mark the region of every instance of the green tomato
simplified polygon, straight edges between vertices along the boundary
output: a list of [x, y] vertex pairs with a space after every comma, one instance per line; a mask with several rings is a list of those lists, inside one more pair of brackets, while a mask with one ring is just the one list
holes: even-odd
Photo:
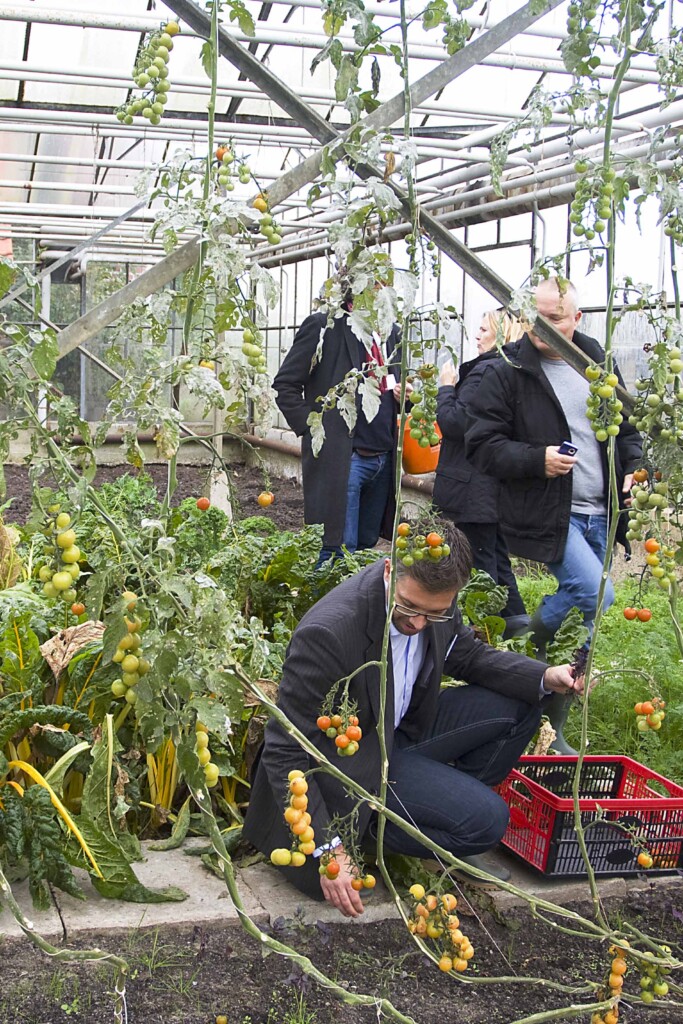
[[130, 654], [125, 656], [121, 663], [123, 672], [129, 673], [133, 673], [137, 672], [139, 665], [139, 659], [134, 655]]
[[111, 691], [115, 698], [119, 698], [123, 697], [128, 689], [121, 680], [115, 680], [111, 685]]
[[67, 590], [71, 588], [73, 580], [69, 571], [61, 571], [60, 572], [54, 573], [52, 577], [52, 586], [59, 592]]

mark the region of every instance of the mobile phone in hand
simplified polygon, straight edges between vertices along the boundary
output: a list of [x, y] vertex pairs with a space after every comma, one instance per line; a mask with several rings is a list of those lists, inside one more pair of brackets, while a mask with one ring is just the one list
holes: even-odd
[[576, 445], [569, 441], [563, 441], [559, 447], [558, 453], [563, 455], [576, 456], [578, 449]]

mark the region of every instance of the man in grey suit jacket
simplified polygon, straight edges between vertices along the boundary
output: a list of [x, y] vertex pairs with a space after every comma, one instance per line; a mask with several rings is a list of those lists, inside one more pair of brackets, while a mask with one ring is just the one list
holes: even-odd
[[[452, 550], [444, 559], [417, 561], [410, 568], [398, 563], [388, 660], [386, 705], [383, 725], [389, 759], [388, 807], [458, 857], [480, 854], [498, 843], [508, 823], [507, 805], [491, 788], [507, 776], [539, 725], [543, 705], [549, 692], [581, 692], [583, 679], [575, 679], [570, 666], [549, 667], [525, 656], [494, 649], [477, 639], [454, 606], [458, 592], [469, 577], [472, 556], [465, 536], [446, 520], [442, 531]], [[286, 657], [278, 698], [279, 708], [328, 758], [334, 754], [334, 742], [315, 726], [323, 700], [335, 683], [352, 675], [348, 694], [355, 703], [363, 736], [357, 753], [340, 764], [346, 773], [372, 794], [379, 793], [381, 770], [378, 724], [380, 720], [380, 661], [388, 605], [389, 559], [382, 559], [336, 587], [308, 611], [295, 630]], [[267, 855], [276, 847], [290, 847], [292, 837], [283, 817], [287, 796], [287, 774], [293, 769], [312, 770], [317, 763], [271, 718], [253, 783], [244, 836]], [[364, 911], [360, 895], [351, 887], [352, 870], [340, 845], [334, 851], [342, 869], [335, 880], [320, 877], [315, 854], [300, 868], [280, 868], [292, 883], [311, 896], [327, 899], [348, 917]], [[349, 813], [357, 802], [332, 775], [319, 770], [308, 774], [308, 810], [318, 846], [335, 841], [331, 818]], [[427, 855], [426, 849], [391, 822], [386, 824], [385, 848], [415, 857]], [[368, 803], [360, 803], [357, 829], [364, 840], [373, 837], [377, 817]], [[440, 689], [443, 674], [471, 685]]]

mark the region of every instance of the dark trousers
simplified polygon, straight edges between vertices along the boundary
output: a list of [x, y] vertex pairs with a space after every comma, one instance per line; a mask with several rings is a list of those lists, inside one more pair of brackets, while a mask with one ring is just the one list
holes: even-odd
[[[389, 766], [388, 808], [417, 827], [434, 842], [460, 857], [489, 850], [502, 838], [508, 823], [508, 805], [490, 788], [503, 780], [515, 765], [539, 726], [542, 709], [475, 685], [448, 688], [441, 692], [437, 716], [430, 736], [414, 744], [399, 730], [396, 734]], [[419, 857], [429, 856], [427, 849], [393, 823], [387, 821], [384, 834], [385, 847], [392, 852]], [[370, 837], [376, 836], [376, 820], [370, 824]]]
[[[506, 542], [496, 523], [462, 522], [457, 520], [456, 525], [466, 536], [472, 549], [474, 567], [486, 572], [499, 584], [508, 588], [508, 602], [500, 614], [506, 618], [525, 614], [526, 610], [517, 586], [516, 578], [512, 569]], [[441, 513], [452, 519], [447, 513]]]

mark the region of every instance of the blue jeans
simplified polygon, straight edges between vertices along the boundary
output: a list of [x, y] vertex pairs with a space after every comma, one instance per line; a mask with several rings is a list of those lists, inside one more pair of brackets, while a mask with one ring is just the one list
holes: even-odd
[[[585, 625], [591, 630], [597, 607], [597, 600], [607, 545], [608, 519], [607, 515], [589, 515], [572, 513], [564, 552], [561, 561], [548, 563], [548, 569], [557, 578], [559, 586], [557, 592], [544, 598], [541, 607], [541, 620], [550, 632], [556, 631], [572, 607], [577, 607], [583, 612]], [[605, 611], [614, 601], [614, 586], [608, 578], [606, 585], [603, 604]]]
[[[362, 457], [353, 451], [347, 485], [347, 500], [343, 544], [350, 552], [374, 546], [378, 540], [385, 511], [393, 484], [392, 473], [392, 453], [382, 453], [369, 457]], [[318, 565], [330, 558], [341, 553], [341, 546], [321, 548]]]
[[[541, 705], [534, 706], [476, 685], [468, 685], [444, 689], [439, 698], [438, 708], [431, 735], [417, 743], [412, 742], [398, 729], [389, 763], [387, 807], [416, 826], [433, 841], [458, 856], [480, 853], [492, 848], [502, 837], [508, 824], [508, 805], [492, 788], [506, 777], [517, 762], [540, 723]], [[426, 848], [395, 825], [387, 821], [384, 840], [388, 850], [410, 856], [427, 857]], [[369, 836], [376, 837], [376, 821], [370, 821]]]

